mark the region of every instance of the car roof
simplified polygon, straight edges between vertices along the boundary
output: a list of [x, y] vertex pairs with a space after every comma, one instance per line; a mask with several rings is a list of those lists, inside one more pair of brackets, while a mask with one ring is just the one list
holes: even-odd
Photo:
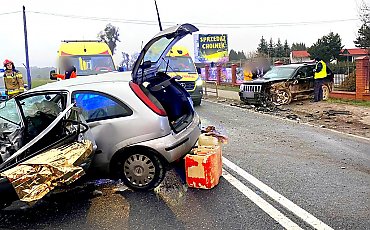
[[314, 63], [294, 63], [296, 64], [292, 64], [277, 66], [275, 67], [282, 68], [296, 68], [304, 66], [312, 66], [316, 64]]
[[27, 92], [33, 92], [47, 90], [67, 90], [74, 86], [85, 85], [100, 83], [106, 83], [123, 82], [127, 82], [131, 81], [131, 72], [127, 71], [129, 72], [112, 72], [95, 75], [83, 76], [79, 76], [76, 78], [58, 81], [46, 84], [35, 88]]

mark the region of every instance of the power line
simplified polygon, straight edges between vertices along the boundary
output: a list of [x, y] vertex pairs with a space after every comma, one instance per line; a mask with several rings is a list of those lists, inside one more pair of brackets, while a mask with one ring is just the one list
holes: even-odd
[[[199, 27], [214, 28], [255, 28], [278, 27], [301, 26], [311, 25], [324, 24], [347, 22], [352, 21], [356, 21], [359, 19], [352, 18], [348, 19], [325, 20], [317, 21], [312, 21], [290, 22], [284, 22], [262, 23], [213, 23], [191, 22]], [[51, 16], [69, 18], [78, 19], [99, 21], [110, 22], [125, 23], [129, 24], [148, 25], [157, 26], [157, 21], [142, 20], [122, 19], [114, 18], [98, 17], [60, 14], [36, 11], [28, 11], [28, 12], [36, 14], [46, 15]], [[175, 22], [166, 21], [168, 22], [163, 22], [163, 24], [170, 25], [179, 24]]]
[[22, 11], [14, 11], [12, 12], [8, 12], [0, 13], [0, 16], [12, 14], [19, 13]]

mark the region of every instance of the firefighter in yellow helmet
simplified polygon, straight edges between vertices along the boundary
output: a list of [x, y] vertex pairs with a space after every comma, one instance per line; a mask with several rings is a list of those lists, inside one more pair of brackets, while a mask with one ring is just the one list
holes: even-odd
[[316, 63], [316, 66], [314, 70], [314, 102], [317, 102], [323, 100], [323, 91], [322, 87], [327, 76], [327, 66], [325, 62], [320, 58], [316, 57], [315, 59]]
[[5, 92], [8, 96], [10, 98], [14, 97], [19, 94], [23, 92], [24, 92], [24, 83], [22, 75], [18, 70], [16, 70], [13, 62], [7, 59], [3, 62], [4, 68], [5, 66], [4, 76]]

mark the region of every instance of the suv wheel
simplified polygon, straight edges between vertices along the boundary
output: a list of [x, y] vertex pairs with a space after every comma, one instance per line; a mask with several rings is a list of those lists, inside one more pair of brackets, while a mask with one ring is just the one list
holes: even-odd
[[282, 90], [278, 90], [275, 96], [275, 102], [280, 105], [289, 104], [291, 101], [292, 100], [292, 96], [289, 90], [285, 89], [280, 89]]
[[325, 101], [328, 100], [330, 91], [328, 86], [326, 85], [322, 85], [323, 96], [323, 100]]
[[165, 176], [165, 169], [162, 163], [156, 155], [152, 151], [146, 150], [135, 150], [132, 152], [120, 155], [117, 160], [114, 168], [116, 176], [122, 179], [125, 184], [129, 187], [135, 190], [151, 190], [158, 186], [161, 183]]

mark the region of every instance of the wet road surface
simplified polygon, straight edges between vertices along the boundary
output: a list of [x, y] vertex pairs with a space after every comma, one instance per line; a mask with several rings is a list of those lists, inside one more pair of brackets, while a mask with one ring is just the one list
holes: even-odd
[[[230, 140], [223, 148], [225, 176], [221, 179], [220, 184], [211, 190], [202, 190], [186, 188], [175, 170], [169, 171], [163, 184], [153, 192], [134, 192], [117, 182], [107, 180], [95, 182], [90, 186], [83, 186], [70, 192], [50, 196], [30, 208], [18, 202], [0, 212], [0, 229], [7, 229], [285, 229], [313, 229], [312, 224], [321, 223], [317, 228], [324, 229], [329, 226], [335, 229], [369, 229], [370, 185], [370, 141], [332, 132], [231, 107], [203, 101], [202, 106], [196, 108], [202, 119], [203, 125], [214, 124], [229, 136]], [[279, 202], [273, 199], [276, 192], [279, 197]], [[306, 220], [302, 220], [302, 214], [309, 215]], [[238, 168], [233, 167], [233, 162]]]

